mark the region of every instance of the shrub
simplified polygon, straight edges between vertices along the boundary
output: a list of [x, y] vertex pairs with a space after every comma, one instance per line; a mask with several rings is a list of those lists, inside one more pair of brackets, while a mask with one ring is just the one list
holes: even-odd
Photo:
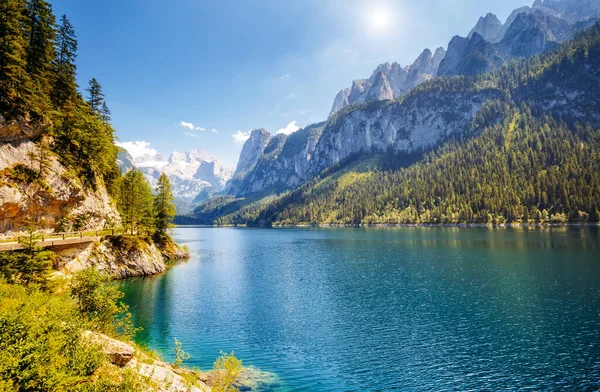
[[221, 355], [214, 364], [214, 370], [216, 371], [217, 375], [212, 386], [212, 392], [223, 392], [234, 391], [238, 390], [233, 385], [242, 371], [242, 361], [236, 358], [233, 352], [229, 355], [221, 351]]
[[23, 390], [38, 391], [75, 390], [80, 383], [88, 379], [105, 361], [104, 355], [95, 347], [87, 345], [80, 338], [80, 331], [87, 326], [87, 322], [80, 316], [74, 303], [65, 296], [54, 295], [35, 288], [8, 284], [0, 280], [0, 357], [0, 390]]
[[107, 275], [92, 268], [89, 268], [78, 273], [73, 279], [71, 286], [71, 295], [77, 302], [79, 311], [94, 325], [95, 329], [110, 335], [119, 335], [127, 337], [133, 336], [136, 332], [133, 326], [132, 316], [127, 305], [120, 301], [124, 294], [115, 287], [108, 284], [109, 280]]

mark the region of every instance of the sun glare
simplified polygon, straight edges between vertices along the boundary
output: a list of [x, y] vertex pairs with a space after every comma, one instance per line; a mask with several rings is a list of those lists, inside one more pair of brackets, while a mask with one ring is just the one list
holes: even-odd
[[371, 9], [369, 17], [370, 26], [372, 31], [378, 33], [385, 32], [390, 27], [391, 23], [391, 11], [383, 7], [379, 7]]

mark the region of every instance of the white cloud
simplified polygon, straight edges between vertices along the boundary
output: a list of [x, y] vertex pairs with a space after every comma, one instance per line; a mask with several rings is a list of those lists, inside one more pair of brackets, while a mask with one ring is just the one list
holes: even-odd
[[220, 132], [218, 130], [213, 128], [212, 130], [211, 128], [211, 132], [215, 134], [217, 134]]
[[191, 132], [185, 132], [185, 135], [196, 138], [200, 137], [198, 136], [200, 135]]
[[277, 134], [282, 134], [289, 135], [295, 132], [301, 128], [296, 125], [296, 121], [292, 121], [292, 122], [288, 124], [285, 128], [279, 129], [277, 132]]
[[192, 123], [181, 121], [180, 124], [182, 127], [187, 128], [191, 131], [205, 131], [206, 129], [201, 127], [197, 127]]
[[146, 155], [156, 155], [158, 154], [157, 150], [150, 148], [150, 143], [143, 141], [136, 141], [134, 142], [128, 142], [116, 143], [116, 145], [128, 151], [130, 155], [134, 158], [140, 157]]
[[232, 135], [234, 143], [242, 144], [246, 142], [250, 137], [251, 131], [245, 132], [240, 131], [242, 130], [238, 130], [238, 132]]
[[289, 74], [285, 74], [285, 75], [279, 77], [279, 80], [283, 80], [291, 78], [290, 77], [290, 75]]

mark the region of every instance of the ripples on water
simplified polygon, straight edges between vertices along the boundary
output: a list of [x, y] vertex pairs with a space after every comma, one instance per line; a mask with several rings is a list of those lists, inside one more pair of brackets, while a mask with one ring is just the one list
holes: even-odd
[[528, 229], [446, 228], [298, 229], [237, 229], [177, 228], [176, 240], [187, 244], [195, 254], [191, 260], [174, 266], [166, 275], [121, 283], [138, 324], [145, 330], [138, 338], [172, 359], [172, 339], [177, 337], [192, 356], [189, 365], [209, 369], [221, 350], [234, 353], [246, 363], [277, 374], [281, 382], [270, 387], [274, 390], [350, 391], [355, 390], [541, 390], [554, 389], [595, 390], [600, 388], [600, 237], [596, 228]]

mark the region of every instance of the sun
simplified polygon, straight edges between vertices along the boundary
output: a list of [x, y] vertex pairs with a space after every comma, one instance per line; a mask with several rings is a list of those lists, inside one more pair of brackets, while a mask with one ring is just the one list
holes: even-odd
[[385, 32], [390, 27], [392, 20], [391, 15], [391, 11], [383, 7], [377, 7], [370, 10], [369, 15], [369, 22], [371, 30], [378, 33]]

